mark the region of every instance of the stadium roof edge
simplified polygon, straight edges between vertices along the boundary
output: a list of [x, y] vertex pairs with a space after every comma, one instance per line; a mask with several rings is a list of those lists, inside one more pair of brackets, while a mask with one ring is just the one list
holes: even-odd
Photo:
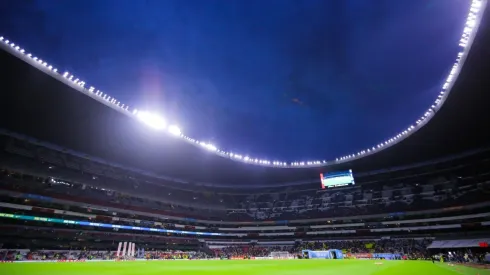
[[[325, 167], [338, 164], [346, 163], [372, 155], [385, 150], [399, 143], [415, 133], [426, 125], [435, 115], [443, 105], [450, 93], [462, 67], [464, 66], [468, 53], [471, 49], [475, 37], [478, 32], [479, 26], [487, 5], [487, 0], [472, 0], [471, 3], [470, 15], [465, 23], [465, 29], [459, 45], [465, 49], [458, 56], [455, 66], [443, 86], [441, 94], [433, 104], [415, 124], [411, 125], [399, 134], [373, 147], [359, 152], [355, 154], [349, 155], [330, 161], [292, 162], [284, 166], [282, 161], [280, 165], [268, 163], [271, 161], [264, 161], [256, 159], [249, 160], [247, 156], [245, 161], [242, 155], [235, 154], [215, 149], [213, 145], [204, 143], [181, 135], [182, 139], [190, 144], [199, 148], [212, 148], [211, 152], [217, 155], [231, 160], [254, 165], [261, 165], [274, 168], [304, 168]], [[106, 100], [106, 95], [100, 96], [89, 89], [84, 88], [85, 82], [72, 79], [58, 73], [57, 70], [47, 69], [46, 62], [36, 59], [17, 50], [18, 46], [13, 50], [15, 45], [12, 42], [12, 47], [5, 47], [10, 53], [46, 74], [67, 85], [73, 89], [127, 116], [134, 118], [137, 110], [132, 111], [128, 110], [128, 106], [122, 108], [110, 101], [111, 97]], [[481, 9], [473, 11], [473, 6], [477, 3], [481, 4]], [[470, 33], [465, 32], [467, 28], [471, 28]], [[470, 26], [470, 21], [475, 24]], [[473, 14], [475, 19], [470, 18]]]
[[[481, 64], [482, 56], [490, 55], [489, 47], [488, 24], [482, 23], [474, 44], [459, 78], [455, 83], [450, 96], [428, 125], [395, 146], [369, 157], [321, 168], [316, 167], [307, 169], [275, 169], [271, 167], [248, 165], [228, 160], [186, 144], [172, 137], [172, 144], [183, 143], [176, 151], [163, 146], [152, 147], [145, 143], [134, 144], [142, 140], [133, 137], [130, 146], [115, 148], [113, 143], [108, 146], [107, 141], [118, 140], [119, 136], [106, 130], [111, 128], [115, 120], [106, 116], [117, 116], [130, 119], [100, 104], [93, 104], [77, 111], [78, 105], [68, 105], [63, 109], [47, 101], [39, 100], [39, 96], [69, 94], [56, 100], [69, 103], [82, 97], [89, 101], [96, 103], [79, 93], [63, 91], [64, 87], [56, 94], [53, 90], [67, 85], [59, 83], [55, 86], [51, 82], [58, 82], [51, 78], [36, 82], [42, 73], [28, 65], [24, 62], [12, 61], [18, 59], [1, 50], [2, 64], [0, 69], [5, 76], [4, 90], [18, 91], [14, 93], [1, 93], [0, 100], [2, 107], [0, 113], [1, 128], [55, 144], [92, 156], [96, 156], [107, 162], [114, 162], [178, 179], [187, 179], [182, 183], [192, 183], [207, 182], [213, 186], [231, 185], [236, 188], [242, 184], [248, 187], [275, 187], [285, 183], [301, 184], [306, 181], [317, 180], [319, 173], [335, 170], [353, 169], [356, 174], [421, 162], [474, 149], [473, 145], [484, 148], [489, 145], [490, 135], [480, 130], [485, 128], [477, 122], [477, 115], [487, 117], [488, 109], [484, 100], [485, 92], [480, 88], [489, 84], [482, 72], [489, 71], [489, 65]], [[35, 114], [28, 109], [36, 109], [35, 113], [44, 112], [51, 112], [51, 122], [44, 118], [36, 122], [40, 125], [31, 125], [33, 120], [40, 117], [29, 117], [24, 113]], [[91, 112], [92, 124], [98, 127], [85, 127], [82, 122], [69, 120]], [[153, 162], [140, 161], [134, 155], [139, 150], [148, 153]], [[35, 85], [47, 83], [44, 87], [29, 87], [29, 83], [14, 83], [16, 79], [34, 80]], [[33, 96], [33, 104], [27, 106], [24, 96]], [[490, 20], [487, 11], [481, 22]], [[478, 133], [478, 139], [470, 139], [467, 135], [474, 135]], [[66, 122], [59, 120], [60, 115], [66, 117]], [[24, 95], [22, 89], [33, 89]], [[147, 152], [146, 147], [150, 147], [154, 152]], [[60, 109], [70, 112], [61, 113]], [[87, 142], [89, 136], [92, 143]], [[100, 109], [108, 110], [102, 113]], [[52, 96], [51, 101], [56, 98]]]
[[[29, 142], [29, 143], [57, 151], [61, 153], [72, 155], [93, 162], [132, 172], [157, 179], [172, 182], [179, 184], [187, 184], [195, 186], [199, 186], [219, 188], [234, 188], [238, 189], [242, 188], [251, 189], [250, 185], [240, 185], [220, 184], [205, 182], [191, 182], [187, 180], [175, 178], [168, 176], [156, 174], [140, 169], [126, 166], [82, 153], [66, 148], [61, 147], [51, 143], [37, 140], [33, 138], [6, 130], [0, 128], [0, 135], [5, 135]], [[368, 176], [406, 170], [422, 167], [422, 166], [442, 163], [467, 157], [483, 152], [490, 151], [490, 147], [484, 147], [455, 154], [425, 161], [401, 166], [387, 167], [383, 169], [365, 172], [356, 174], [356, 177]], [[309, 184], [318, 181], [317, 177], [308, 180], [293, 182], [278, 183], [273, 186], [274, 188], [281, 187], [292, 187], [300, 185]], [[271, 188], [271, 185], [254, 185], [253, 189], [267, 188]]]

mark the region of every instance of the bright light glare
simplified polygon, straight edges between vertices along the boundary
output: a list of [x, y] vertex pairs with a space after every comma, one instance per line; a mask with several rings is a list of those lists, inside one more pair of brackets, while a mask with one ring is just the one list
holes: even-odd
[[207, 150], [212, 151], [217, 151], [217, 147], [212, 144], [208, 144], [203, 142], [200, 142], [200, 145], [207, 149]]
[[174, 125], [170, 125], [168, 130], [169, 130], [170, 133], [176, 136], [180, 136], [182, 134], [180, 128], [178, 126]]
[[157, 115], [147, 112], [143, 112], [139, 111], [137, 115], [138, 119], [139, 119], [144, 123], [153, 128], [159, 130], [165, 129], [166, 127], [166, 122], [164, 119]]

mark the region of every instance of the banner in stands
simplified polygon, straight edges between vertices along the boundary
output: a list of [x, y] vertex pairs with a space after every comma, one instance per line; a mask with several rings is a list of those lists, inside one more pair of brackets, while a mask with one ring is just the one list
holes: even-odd
[[388, 260], [401, 259], [401, 254], [385, 253], [374, 253], [373, 255], [374, 259], [383, 259]]
[[401, 259], [402, 255], [397, 253], [393, 254], [394, 253], [348, 253], [344, 256], [346, 256], [346, 258], [355, 259], [384, 259], [388, 260], [397, 259]]
[[366, 243], [365, 246], [365, 248], [370, 249], [374, 248], [374, 243]]
[[371, 253], [347, 253], [346, 257], [348, 258], [355, 259], [371, 259], [373, 258]]
[[109, 228], [113, 228], [130, 230], [145, 231], [157, 232], [168, 233], [185, 234], [196, 235], [210, 236], [225, 235], [222, 233], [200, 232], [172, 230], [156, 228], [151, 228], [135, 226], [119, 225], [110, 224], [102, 223], [98, 223], [83, 221], [67, 220], [55, 218], [49, 218], [32, 216], [11, 214], [5, 213], [0, 213], [0, 217], [7, 218], [23, 220], [30, 220], [34, 221], [47, 222], [67, 224], [74, 224], [83, 226], [87, 226]]
[[302, 254], [304, 258], [313, 259], [343, 259], [343, 254], [341, 250], [335, 249], [330, 249], [328, 250], [320, 251], [304, 250], [303, 249]]
[[252, 259], [257, 260], [273, 260], [273, 258], [271, 257], [252, 257]]

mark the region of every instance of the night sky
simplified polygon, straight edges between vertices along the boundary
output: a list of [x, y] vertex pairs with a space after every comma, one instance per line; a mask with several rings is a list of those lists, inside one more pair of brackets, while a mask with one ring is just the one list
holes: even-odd
[[21, 0], [17, 1], [0, 1], [0, 33], [63, 71], [67, 70], [93, 86], [127, 104], [159, 113], [170, 121], [177, 121], [186, 135], [215, 144], [220, 148], [265, 159], [293, 160], [330, 159], [372, 146], [402, 130], [422, 115], [435, 99], [460, 49], [458, 43], [469, 7], [470, 0], [304, 0], [300, 1], [278, 0], [55, 0]]

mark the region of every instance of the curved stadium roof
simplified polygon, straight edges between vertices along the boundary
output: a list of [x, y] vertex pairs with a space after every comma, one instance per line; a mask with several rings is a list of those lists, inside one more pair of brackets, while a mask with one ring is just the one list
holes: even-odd
[[[143, 124], [128, 112], [114, 104], [107, 97], [94, 95], [95, 90], [83, 89], [67, 75], [55, 73], [38, 59], [16, 50], [16, 45], [1, 43], [2, 75], [5, 80], [2, 85], [7, 92], [2, 92], [2, 110], [0, 127], [7, 131], [23, 135], [89, 156], [152, 172], [159, 175], [166, 175], [190, 181], [209, 181], [222, 184], [255, 183], [269, 183], [289, 181], [317, 180], [319, 172], [351, 168], [356, 171], [366, 171], [407, 164], [447, 155], [487, 145], [489, 140], [488, 131], [482, 131], [481, 120], [490, 117], [482, 96], [486, 84], [485, 72], [489, 70], [489, 65], [482, 62], [484, 56], [489, 57], [488, 32], [488, 15], [484, 15], [475, 38], [466, 30], [462, 43], [465, 49], [472, 49], [468, 53], [464, 52], [458, 58], [464, 66], [457, 79], [453, 73], [454, 83], [446, 84], [445, 91], [438, 100], [441, 104], [430, 107], [430, 111], [411, 127], [410, 133], [385, 141], [379, 150], [355, 154], [351, 157], [327, 163], [294, 166], [303, 169], [277, 169], [284, 164], [258, 166], [229, 160], [231, 155], [220, 156], [210, 145], [204, 150], [191, 141], [187, 143], [171, 135], [164, 135]], [[473, 1], [480, 2], [486, 6], [486, 1]]]

